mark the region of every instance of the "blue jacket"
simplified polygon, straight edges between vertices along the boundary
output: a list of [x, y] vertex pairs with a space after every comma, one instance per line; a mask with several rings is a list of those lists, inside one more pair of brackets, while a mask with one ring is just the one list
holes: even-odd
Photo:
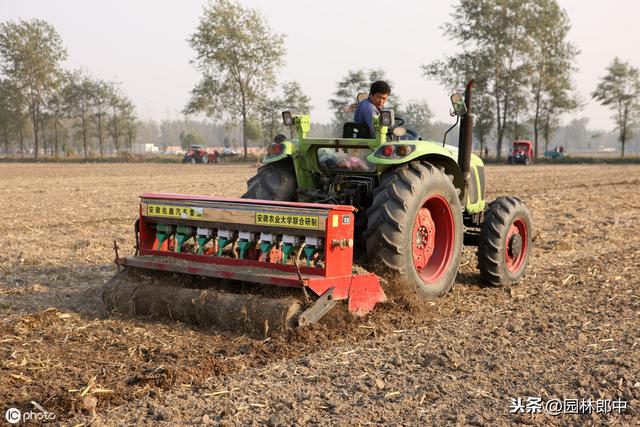
[[370, 132], [370, 137], [375, 138], [376, 134], [375, 129], [373, 123], [373, 116], [376, 115], [376, 116], [380, 114], [380, 110], [372, 103], [370, 101], [368, 97], [358, 104], [354, 116], [354, 123], [366, 123], [369, 128]]

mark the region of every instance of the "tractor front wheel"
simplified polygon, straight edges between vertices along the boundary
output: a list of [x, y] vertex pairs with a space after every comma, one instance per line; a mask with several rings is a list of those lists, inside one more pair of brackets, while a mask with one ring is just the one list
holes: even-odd
[[389, 278], [400, 285], [401, 291], [414, 293], [423, 298], [439, 297], [449, 291], [453, 285], [459, 268], [463, 234], [461, 209], [457, 191], [450, 177], [430, 163], [413, 161], [383, 175], [381, 185], [374, 192], [374, 200], [367, 212], [366, 248], [371, 267], [384, 277]]
[[488, 284], [496, 286], [510, 285], [519, 282], [524, 274], [527, 265], [532, 243], [532, 225], [529, 210], [521, 200], [515, 197], [501, 197], [490, 203], [489, 207], [485, 214], [485, 218], [481, 226], [481, 231], [478, 249], [478, 264], [483, 281]]
[[288, 158], [277, 162], [266, 164], [258, 169], [257, 174], [247, 181], [247, 191], [240, 197], [250, 199], [258, 199], [278, 201], [292, 201], [295, 199], [297, 186], [295, 174], [292, 163]]

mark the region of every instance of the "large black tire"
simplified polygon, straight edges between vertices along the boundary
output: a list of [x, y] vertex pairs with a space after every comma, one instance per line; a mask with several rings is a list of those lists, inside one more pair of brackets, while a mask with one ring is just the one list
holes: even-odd
[[478, 249], [478, 265], [483, 281], [488, 284], [495, 286], [505, 286], [514, 284], [520, 281], [525, 272], [532, 246], [532, 225], [529, 211], [525, 204], [518, 197], [507, 196], [501, 197], [490, 203], [481, 226], [481, 231]]
[[297, 185], [295, 174], [292, 163], [288, 158], [284, 160], [267, 164], [259, 168], [256, 175], [247, 181], [247, 191], [240, 197], [251, 199], [258, 199], [280, 201], [295, 201]]
[[462, 212], [457, 191], [452, 182], [452, 178], [428, 162], [413, 161], [384, 174], [380, 186], [374, 192], [374, 200], [367, 212], [366, 251], [370, 268], [395, 285], [403, 293], [415, 294], [423, 299], [435, 298], [446, 293], [452, 288], [459, 268], [463, 239]]

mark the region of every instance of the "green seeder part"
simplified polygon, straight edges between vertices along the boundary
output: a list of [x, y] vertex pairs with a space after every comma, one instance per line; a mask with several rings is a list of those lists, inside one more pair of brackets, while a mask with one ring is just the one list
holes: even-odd
[[176, 233], [176, 245], [175, 252], [180, 253], [181, 251], [182, 244], [193, 236], [195, 232], [195, 228], [182, 225], [178, 225]]
[[165, 224], [158, 224], [156, 230], [156, 238], [158, 241], [158, 245], [156, 250], [160, 251], [163, 244], [166, 240], [172, 236], [175, 230], [173, 226]]
[[245, 254], [251, 243], [248, 240], [242, 239], [238, 241], [239, 255], [239, 259], [245, 259]]
[[196, 241], [198, 245], [197, 253], [199, 254], [203, 254], [204, 250], [204, 246], [213, 238], [210, 236], [199, 235], [196, 237]]
[[283, 253], [282, 260], [282, 264], [286, 264], [290, 255], [293, 251], [294, 250], [294, 246], [292, 244], [288, 243], [284, 243], [282, 246], [282, 255]]
[[269, 251], [273, 248], [274, 244], [269, 242], [261, 242], [259, 246], [262, 253], [266, 256]]
[[219, 237], [217, 238], [218, 244], [218, 251], [217, 255], [220, 256], [222, 256], [223, 250], [228, 244], [232, 242], [232, 239], [228, 239], [223, 237]]
[[311, 266], [311, 262], [314, 255], [317, 251], [318, 250], [316, 247], [312, 246], [305, 246], [304, 249], [305, 256], [306, 260], [306, 264], [308, 267]]

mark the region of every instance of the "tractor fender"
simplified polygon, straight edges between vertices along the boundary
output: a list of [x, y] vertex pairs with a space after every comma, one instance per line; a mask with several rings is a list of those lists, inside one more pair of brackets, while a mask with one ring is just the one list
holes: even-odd
[[280, 143], [285, 146], [283, 150], [280, 154], [275, 155], [271, 155], [267, 154], [262, 160], [262, 163], [268, 164], [269, 163], [273, 163], [282, 160], [286, 158], [291, 158], [296, 149], [295, 145], [290, 141], [284, 141]]
[[398, 145], [399, 144], [411, 146], [412, 151], [409, 155], [399, 158], [393, 158], [383, 157], [378, 154], [382, 152], [384, 145], [378, 147], [376, 151], [368, 156], [367, 160], [372, 163], [377, 164], [381, 170], [386, 170], [391, 166], [404, 164], [414, 160], [426, 161], [439, 168], [443, 168], [446, 174], [452, 176], [454, 187], [460, 190], [459, 199], [463, 202], [465, 194], [464, 183], [461, 170], [457, 163], [457, 148], [448, 145], [443, 147], [442, 144], [428, 141], [396, 141], [385, 144], [386, 145]]
[[461, 203], [464, 199], [465, 195], [464, 183], [462, 173], [456, 161], [450, 157], [438, 154], [427, 154], [429, 155], [424, 155], [417, 158], [419, 160], [428, 162], [437, 167], [444, 169], [444, 173], [453, 177], [453, 183], [455, 188], [460, 190], [459, 197]]

